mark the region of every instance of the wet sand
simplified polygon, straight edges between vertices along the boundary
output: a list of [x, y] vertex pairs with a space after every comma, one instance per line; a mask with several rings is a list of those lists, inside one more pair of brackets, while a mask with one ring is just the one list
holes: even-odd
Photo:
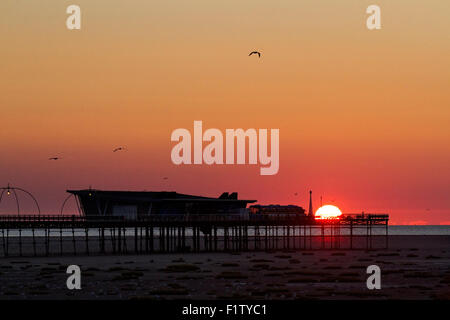
[[[213, 299], [284, 299], [450, 299], [450, 236], [389, 236], [389, 249], [368, 251], [362, 250], [319, 250], [229, 253], [188, 253], [112, 256], [82, 256], [7, 258], [0, 258], [0, 299]], [[82, 271], [81, 290], [68, 290], [66, 286], [66, 267], [73, 264], [79, 265]], [[366, 284], [366, 267], [374, 264], [381, 268], [381, 290], [368, 290]]]

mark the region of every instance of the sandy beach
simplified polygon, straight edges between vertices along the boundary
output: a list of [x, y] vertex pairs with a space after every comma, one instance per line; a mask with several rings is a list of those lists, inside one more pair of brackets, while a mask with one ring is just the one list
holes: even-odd
[[[389, 236], [389, 248], [370, 251], [360, 250], [319, 250], [227, 253], [204, 253], [107, 256], [84, 256], [0, 258], [0, 299], [213, 299], [283, 299], [450, 299], [450, 236]], [[66, 268], [74, 264], [81, 267], [81, 290], [68, 290], [66, 286]], [[366, 268], [374, 264], [381, 268], [381, 290], [368, 290], [366, 284], [367, 275]]]

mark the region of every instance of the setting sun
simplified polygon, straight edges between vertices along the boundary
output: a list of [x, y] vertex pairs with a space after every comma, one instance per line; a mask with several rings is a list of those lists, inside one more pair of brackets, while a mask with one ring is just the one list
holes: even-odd
[[334, 219], [340, 217], [342, 214], [341, 210], [337, 207], [333, 205], [325, 205], [321, 207], [316, 211], [315, 216], [316, 219]]

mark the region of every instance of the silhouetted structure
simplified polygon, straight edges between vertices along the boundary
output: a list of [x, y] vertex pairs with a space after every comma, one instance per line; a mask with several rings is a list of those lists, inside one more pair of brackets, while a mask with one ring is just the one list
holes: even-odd
[[6, 195], [9, 196], [13, 195], [16, 203], [17, 210], [17, 214], [20, 215], [20, 204], [18, 195], [16, 191], [20, 191], [24, 193], [30, 197], [34, 202], [35, 203], [38, 215], [40, 215], [40, 208], [38, 202], [34, 196], [28, 191], [24, 189], [17, 187], [12, 186], [8, 183], [9, 184], [5, 187], [0, 187], [0, 204], [1, 204], [4, 194], [6, 191]]
[[128, 220], [121, 216], [112, 217], [104, 216], [64, 216], [60, 215], [22, 216], [0, 216], [0, 256], [46, 256], [58, 254], [107, 254], [183, 252], [227, 251], [294, 250], [339, 249], [360, 249], [365, 250], [388, 247], [388, 215], [380, 214], [347, 214], [337, 219], [314, 220], [302, 215], [252, 214], [247, 216], [223, 214], [211, 215], [170, 215], [162, 214], [141, 216], [134, 220]]
[[309, 194], [310, 192], [309, 204], [308, 217], [313, 218], [314, 216], [312, 201], [312, 192], [310, 189], [310, 191]]
[[247, 204], [256, 202], [256, 200], [238, 200], [238, 193], [230, 193], [226, 192], [217, 198], [206, 197], [183, 194], [175, 192], [165, 192], [107, 191], [88, 189], [83, 190], [66, 190], [78, 198], [82, 212], [86, 216], [123, 216], [128, 219], [135, 219], [142, 216], [169, 214], [182, 214], [186, 215], [199, 214], [242, 214], [246, 213]]
[[305, 209], [299, 206], [293, 205], [253, 205], [249, 207], [249, 210], [251, 214], [284, 214], [302, 216], [306, 216], [305, 211]]
[[[219, 198], [213, 198], [181, 194], [174, 192], [154, 192], [106, 191], [88, 189], [84, 190], [67, 190], [79, 200], [82, 215], [27, 215], [0, 215], [0, 256], [17, 256], [67, 254], [105, 254], [182, 252], [223, 251], [293, 250], [324, 249], [361, 249], [388, 248], [388, 224], [389, 216], [385, 214], [346, 214], [334, 219], [313, 219], [312, 194], [310, 190], [310, 204], [308, 216], [302, 207], [291, 205], [286, 206], [272, 205], [267, 206], [255, 205], [247, 209], [247, 205], [257, 200], [238, 200], [237, 193], [223, 193]], [[2, 192], [12, 193], [13, 188], [8, 185]]]

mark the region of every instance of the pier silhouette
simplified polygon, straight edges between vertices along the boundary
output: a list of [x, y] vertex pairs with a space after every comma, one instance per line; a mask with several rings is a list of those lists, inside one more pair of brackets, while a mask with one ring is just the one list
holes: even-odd
[[104, 216], [14, 215], [0, 216], [0, 255], [5, 257], [12, 256], [31, 256], [129, 254], [147, 254], [177, 252], [232, 252], [288, 250], [331, 250], [348, 249], [359, 250], [384, 249], [388, 247], [388, 214], [347, 214], [337, 219], [324, 219], [316, 220], [306, 216], [269, 214], [265, 215], [199, 214], [195, 215], [158, 215], [142, 216], [135, 219], [127, 219], [123, 216]]

